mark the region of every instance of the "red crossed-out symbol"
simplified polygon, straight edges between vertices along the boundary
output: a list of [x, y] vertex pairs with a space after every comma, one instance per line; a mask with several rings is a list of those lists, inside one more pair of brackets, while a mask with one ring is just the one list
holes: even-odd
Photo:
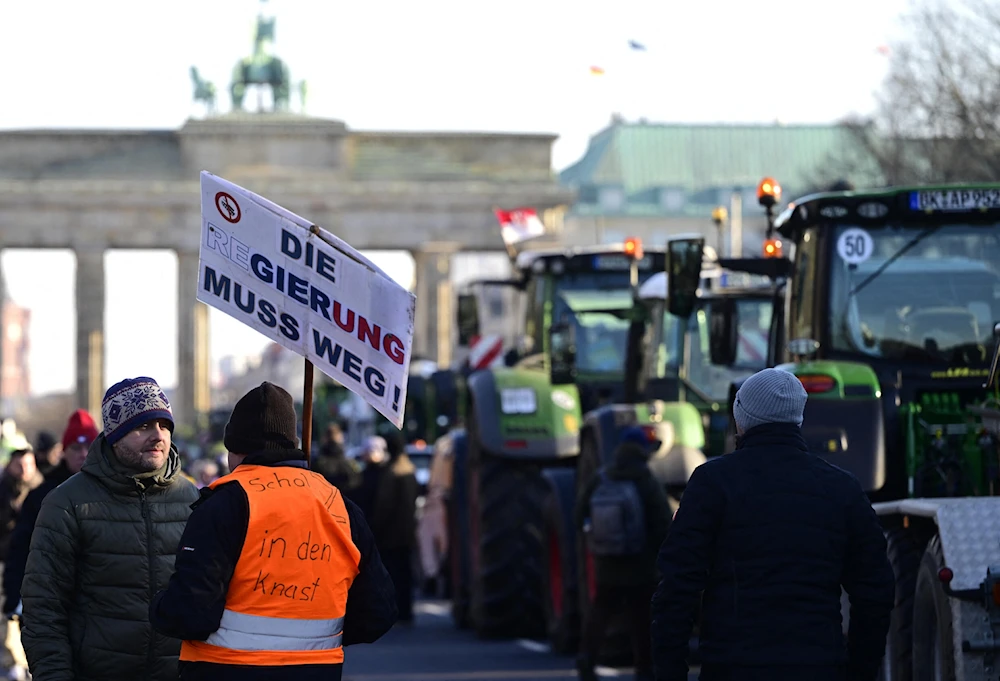
[[234, 224], [239, 222], [241, 218], [241, 210], [238, 204], [231, 195], [225, 192], [218, 192], [215, 197], [215, 201], [217, 209], [222, 217], [229, 222]]

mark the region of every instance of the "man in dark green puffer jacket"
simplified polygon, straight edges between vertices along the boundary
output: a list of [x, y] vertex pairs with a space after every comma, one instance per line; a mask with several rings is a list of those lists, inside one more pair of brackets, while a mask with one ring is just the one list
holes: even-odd
[[171, 439], [174, 423], [169, 403], [159, 386], [151, 378], [141, 377], [120, 382], [107, 391], [102, 407], [105, 430], [91, 446], [82, 470], [52, 491], [44, 500], [33, 533], [22, 591], [23, 612], [22, 639], [34, 681], [176, 681], [181, 641], [158, 635], [147, 621], [152, 596], [168, 584], [179, 541], [198, 494], [196, 487], [181, 475], [181, 459]]

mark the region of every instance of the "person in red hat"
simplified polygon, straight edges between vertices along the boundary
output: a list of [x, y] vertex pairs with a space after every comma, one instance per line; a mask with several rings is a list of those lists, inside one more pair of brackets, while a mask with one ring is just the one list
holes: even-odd
[[20, 594], [32, 533], [42, 502], [46, 495], [82, 468], [90, 446], [97, 438], [99, 433], [93, 418], [86, 410], [80, 409], [72, 413], [62, 436], [62, 460], [45, 477], [44, 482], [28, 494], [23, 503], [19, 517], [12, 533], [3, 574], [3, 614], [8, 617], [19, 613], [21, 599]]

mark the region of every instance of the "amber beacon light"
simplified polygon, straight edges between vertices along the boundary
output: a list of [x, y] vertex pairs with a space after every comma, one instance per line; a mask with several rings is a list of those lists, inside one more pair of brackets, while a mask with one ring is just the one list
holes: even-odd
[[782, 257], [782, 242], [778, 239], [773, 238], [765, 240], [763, 248], [763, 254], [765, 258], [778, 258]]
[[780, 184], [773, 178], [769, 177], [765, 177], [758, 186], [757, 191], [757, 195], [759, 204], [766, 207], [772, 207], [780, 200], [782, 191]]
[[625, 255], [629, 258], [635, 260], [641, 260], [643, 256], [643, 249], [641, 240], [636, 237], [630, 237], [625, 241], [624, 248]]

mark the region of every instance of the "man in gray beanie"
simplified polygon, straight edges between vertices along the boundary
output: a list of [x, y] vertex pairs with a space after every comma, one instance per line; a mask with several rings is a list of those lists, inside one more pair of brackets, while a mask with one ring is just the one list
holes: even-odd
[[807, 394], [800, 381], [790, 372], [774, 369], [764, 369], [748, 378], [737, 392], [733, 410], [738, 435], [742, 436], [748, 431], [756, 427], [771, 423], [791, 423], [801, 428]]
[[[657, 681], [683, 681], [688, 678], [687, 651], [698, 602], [702, 602], [699, 648], [702, 660], [701, 681], [797, 681], [806, 677], [812, 681], [875, 681], [883, 655], [894, 601], [895, 581], [880, 523], [858, 481], [850, 474], [810, 452], [801, 431], [807, 394], [797, 376], [780, 369], [766, 369], [748, 378], [738, 390], [732, 412], [738, 434], [736, 451], [703, 464], [693, 472], [657, 561], [661, 579], [653, 600], [652, 638]], [[850, 596], [850, 629], [845, 642], [841, 619], [841, 587]]]

